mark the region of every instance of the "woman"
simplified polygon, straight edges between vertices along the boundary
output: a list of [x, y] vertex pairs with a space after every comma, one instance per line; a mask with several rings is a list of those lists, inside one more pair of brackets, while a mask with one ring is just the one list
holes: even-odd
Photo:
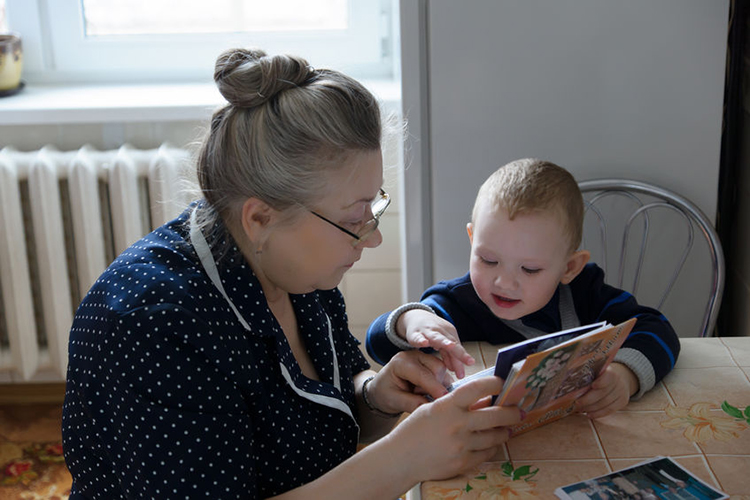
[[[230, 104], [215, 113], [198, 159], [198, 179], [204, 198], [121, 254], [93, 286], [79, 308], [71, 330], [63, 434], [66, 462], [74, 478], [71, 499], [86, 498], [370, 498], [396, 497], [421, 480], [448, 477], [490, 458], [508, 437], [506, 426], [519, 422], [519, 410], [487, 407], [487, 396], [500, 390], [501, 380], [490, 377], [447, 395], [435, 377], [445, 368], [438, 358], [419, 352], [402, 353], [378, 373], [372, 372], [348, 329], [343, 299], [336, 286], [366, 248], [381, 244], [378, 221], [389, 202], [382, 185], [381, 120], [377, 101], [359, 83], [337, 72], [313, 69], [302, 59], [285, 56], [268, 57], [262, 51], [230, 50], [218, 58], [214, 77], [219, 89]], [[414, 413], [383, 439], [403, 411]], [[374, 442], [355, 455], [357, 441]], [[422, 391], [437, 399], [428, 405]]]

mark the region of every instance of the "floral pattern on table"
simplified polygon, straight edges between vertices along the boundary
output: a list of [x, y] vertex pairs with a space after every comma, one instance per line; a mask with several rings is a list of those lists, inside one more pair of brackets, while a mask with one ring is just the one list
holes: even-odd
[[[572, 415], [525, 434], [512, 437], [491, 460], [472, 473], [440, 481], [428, 481], [411, 490], [407, 500], [466, 499], [510, 498], [538, 498], [544, 500], [556, 500], [554, 490], [558, 487], [609, 473], [658, 456], [669, 456], [703, 481], [728, 494], [731, 500], [750, 500], [750, 398], [750, 338], [681, 338], [682, 350], [673, 371], [640, 399], [632, 402], [624, 409], [600, 419], [590, 420], [583, 415]], [[496, 359], [497, 346], [479, 342], [469, 342], [464, 345], [478, 361], [468, 374], [484, 369]], [[529, 482], [512, 481], [500, 468], [506, 462], [519, 466], [531, 463], [541, 471]], [[507, 494], [500, 488], [513, 485], [518, 491], [518, 497]], [[499, 488], [490, 493], [490, 486], [496, 482]]]
[[499, 470], [478, 471], [468, 477], [465, 485], [459, 487], [455, 486], [443, 486], [439, 484], [433, 484], [426, 489], [427, 495], [431, 498], [443, 500], [481, 500], [532, 499], [537, 498], [536, 484], [532, 479], [540, 469], [533, 469], [527, 465], [514, 469], [510, 462], [504, 462]]
[[684, 429], [683, 436], [691, 442], [701, 444], [713, 439], [720, 441], [727, 441], [738, 438], [741, 432], [749, 428], [748, 422], [736, 413], [741, 411], [725, 402], [722, 408], [725, 414], [710, 411], [716, 408], [710, 403], [699, 402], [694, 404], [688, 409], [672, 406], [668, 406], [665, 411], [669, 419], [661, 422], [661, 426], [669, 429], [680, 430]]

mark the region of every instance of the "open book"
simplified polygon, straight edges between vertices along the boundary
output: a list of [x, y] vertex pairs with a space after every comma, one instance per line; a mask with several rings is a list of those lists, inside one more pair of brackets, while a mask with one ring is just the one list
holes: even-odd
[[517, 406], [526, 412], [525, 420], [511, 429], [515, 436], [568, 415], [573, 411], [575, 401], [589, 389], [592, 382], [610, 364], [618, 350], [629, 334], [636, 320], [632, 318], [618, 325], [601, 322], [534, 338], [498, 350], [495, 366], [482, 371], [455, 382], [448, 390], [480, 377], [494, 375], [506, 380], [501, 393], [493, 399], [493, 404], [504, 406]]

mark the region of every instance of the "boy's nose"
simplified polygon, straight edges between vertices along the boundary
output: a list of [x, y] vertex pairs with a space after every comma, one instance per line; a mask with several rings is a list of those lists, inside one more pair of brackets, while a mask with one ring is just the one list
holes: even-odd
[[496, 287], [508, 290], [512, 290], [516, 289], [518, 283], [512, 273], [508, 272], [501, 272], [496, 275], [495, 280], [495, 285]]

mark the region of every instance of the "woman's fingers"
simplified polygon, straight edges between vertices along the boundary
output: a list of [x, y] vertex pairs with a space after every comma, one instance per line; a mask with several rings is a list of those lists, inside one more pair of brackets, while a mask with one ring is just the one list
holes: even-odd
[[490, 376], [468, 382], [444, 397], [419, 408], [395, 429], [394, 434], [396, 446], [407, 450], [415, 456], [411, 461], [419, 470], [418, 474], [433, 479], [452, 476], [465, 471], [495, 457], [501, 445], [507, 441], [510, 435], [509, 427], [520, 422], [520, 409], [513, 407], [489, 406], [491, 396], [499, 392], [502, 387], [502, 379]]
[[468, 408], [479, 400], [487, 396], [491, 396], [499, 393], [502, 388], [503, 382], [499, 377], [492, 376], [482, 377], [460, 386], [451, 393], [454, 403], [463, 408]]
[[445, 362], [438, 357], [420, 352], [418, 352], [417, 360], [419, 364], [423, 369], [419, 369], [414, 372], [414, 377], [411, 381], [413, 385], [418, 386], [433, 398], [436, 399], [445, 395], [447, 390], [443, 382], [447, 375]]
[[[382, 399], [392, 411], [412, 411], [428, 400], [414, 391], [418, 388], [420, 393], [429, 395], [432, 399], [437, 399], [445, 395], [447, 391], [442, 382], [446, 374], [445, 364], [437, 357], [418, 351], [399, 352], [378, 375], [378, 390], [383, 391]], [[381, 378], [384, 378], [384, 383], [380, 383]]]
[[489, 407], [492, 403], [493, 396], [487, 396], [483, 398], [482, 398], [469, 407], [469, 410], [477, 410], [482, 408]]
[[468, 430], [473, 431], [481, 431], [501, 427], [506, 427], [518, 424], [522, 421], [522, 412], [516, 407], [502, 407], [493, 406], [471, 411], [471, 416], [467, 426]]
[[491, 449], [496, 450], [508, 440], [510, 436], [510, 428], [493, 428], [493, 429], [471, 432], [466, 438], [465, 444], [467, 449], [473, 451], [480, 452], [484, 450]]

